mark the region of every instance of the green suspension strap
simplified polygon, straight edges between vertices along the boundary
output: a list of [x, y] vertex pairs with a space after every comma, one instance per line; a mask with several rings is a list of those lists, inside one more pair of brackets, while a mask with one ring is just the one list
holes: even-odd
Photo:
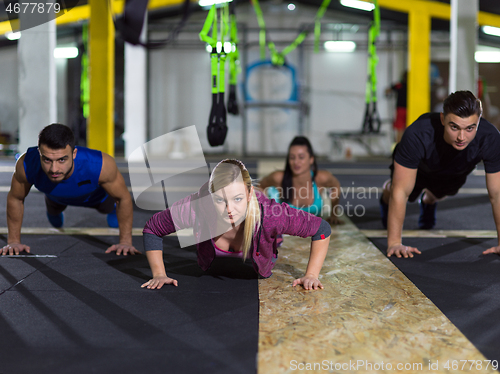
[[232, 2], [229, 9], [230, 15], [230, 34], [231, 50], [228, 55], [229, 61], [229, 93], [227, 105], [227, 112], [235, 115], [239, 115], [239, 109], [237, 101], [236, 94], [237, 77], [240, 71], [239, 66], [239, 54], [237, 45], [239, 41], [237, 35], [237, 27], [235, 11], [234, 6], [234, 2]]
[[[285, 56], [294, 50], [299, 45], [303, 42], [309, 33], [309, 31], [302, 31], [290, 45], [284, 48], [282, 52], [278, 52], [274, 43], [270, 40], [267, 44], [270, 52], [272, 65], [281, 66], [285, 64]], [[264, 60], [265, 58], [266, 34], [265, 23], [261, 9], [258, 0], [252, 0], [252, 2], [257, 18], [260, 29], [259, 36], [259, 41], [261, 52], [261, 59]], [[319, 51], [319, 39], [321, 30], [320, 26], [320, 22], [331, 0], [323, 0], [323, 1], [315, 17], [315, 26], [314, 30], [315, 34], [315, 51]], [[318, 47], [316, 47], [317, 43]]]
[[84, 118], [87, 119], [89, 115], [90, 88], [88, 72], [89, 61], [88, 60], [88, 24], [84, 24], [82, 27], [82, 33], [83, 51], [81, 59], [81, 67], [80, 90], [80, 104]]
[[228, 17], [229, 19], [228, 10], [228, 6], [226, 2], [221, 9], [220, 26], [220, 37], [221, 51], [219, 54], [218, 93], [218, 117], [222, 118], [221, 122], [222, 121], [226, 126], [227, 122], [227, 117], [225, 105], [225, 66], [227, 55], [224, 49], [226, 35], [228, 34]]
[[368, 78], [366, 88], [366, 94], [365, 98], [366, 104], [365, 115], [363, 123], [362, 132], [380, 132], [381, 121], [377, 109], [377, 74], [376, 69], [378, 62], [378, 58], [376, 48], [376, 40], [380, 32], [380, 12], [378, 4], [378, 0], [374, 0], [373, 2], [375, 6], [374, 11], [374, 20], [370, 26], [368, 36], [369, 36], [368, 51]]
[[307, 36], [308, 32], [301, 32], [297, 38], [289, 46], [285, 47], [281, 53], [277, 51], [273, 42], [268, 42], [268, 46], [271, 53], [271, 61], [273, 65], [278, 66], [283, 66], [285, 63], [285, 56], [289, 53], [293, 51], [296, 47], [302, 43]]
[[262, 12], [258, 0], [251, 0], [251, 2], [254, 8], [256, 14], [259, 27], [260, 28], [259, 35], [260, 54], [261, 60], [264, 60], [266, 56], [265, 47], [266, 49], [266, 28], [265, 23]]
[[319, 46], [321, 30], [321, 20], [323, 17], [325, 12], [329, 5], [331, 0], [324, 0], [319, 9], [316, 15], [315, 19], [315, 23], [314, 32], [315, 36], [314, 49], [315, 53], [319, 53]]
[[[211, 146], [218, 146], [224, 143], [227, 133], [227, 127], [225, 117], [225, 110], [223, 101], [222, 103], [222, 109], [219, 100], [219, 55], [217, 51], [218, 32], [217, 31], [217, 11], [214, 3], [209, 11], [203, 27], [199, 35], [200, 39], [208, 44], [212, 48], [210, 56], [211, 62], [211, 79], [212, 105], [209, 117], [207, 132], [208, 141]], [[208, 34], [212, 27], [212, 38]]]

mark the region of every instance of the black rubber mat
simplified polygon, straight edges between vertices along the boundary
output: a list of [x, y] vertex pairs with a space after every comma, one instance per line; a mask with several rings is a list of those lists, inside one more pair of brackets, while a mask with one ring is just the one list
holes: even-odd
[[[412, 258], [399, 258], [391, 256], [391, 260], [453, 323], [488, 359], [500, 361], [500, 325], [497, 320], [500, 315], [500, 256], [495, 254], [481, 255], [484, 250], [498, 244], [497, 239], [447, 238], [432, 239], [426, 238], [406, 238], [403, 243], [417, 248], [423, 253]], [[371, 239], [374, 244], [385, 254], [387, 239]]]
[[[147, 290], [139, 287], [151, 276], [145, 255], [123, 257], [104, 253], [105, 249], [116, 241], [116, 237], [64, 236], [24, 236], [22, 240], [32, 247], [32, 253], [58, 257], [0, 257], [0, 332], [0, 373], [107, 373], [255, 373], [258, 344], [258, 283], [253, 267], [236, 259], [217, 259], [209, 272], [201, 271], [196, 262], [195, 248], [180, 249], [175, 239], [165, 239], [165, 258], [168, 274], [179, 281], [179, 287], [165, 286], [160, 290]], [[142, 249], [141, 237], [136, 237], [133, 245]]]

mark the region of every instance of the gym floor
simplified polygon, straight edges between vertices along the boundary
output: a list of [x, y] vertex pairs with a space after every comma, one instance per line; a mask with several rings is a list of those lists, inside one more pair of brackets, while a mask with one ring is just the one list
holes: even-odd
[[[117, 229], [107, 229], [105, 216], [91, 209], [67, 207], [64, 229], [51, 228], [46, 218], [43, 194], [33, 189], [26, 200], [22, 242], [31, 246], [31, 255], [0, 257], [0, 373], [228, 373], [269, 373], [312, 372], [351, 373], [494, 372], [500, 358], [500, 328], [496, 322], [500, 309], [499, 285], [500, 256], [480, 254], [483, 250], [496, 244], [496, 232], [481, 165], [470, 177], [460, 193], [439, 203], [436, 229], [429, 231], [417, 230], [418, 204], [408, 204], [404, 243], [420, 248], [423, 254], [412, 259], [386, 258], [385, 253], [386, 242], [379, 215], [380, 188], [389, 175], [389, 158], [376, 161], [339, 163], [321, 162], [319, 167], [335, 174], [343, 186], [344, 225], [334, 227], [329, 252], [320, 277], [326, 289], [313, 292], [291, 287], [291, 281], [304, 272], [308, 256], [309, 240], [285, 236], [273, 277], [258, 280], [250, 264], [230, 259], [219, 259], [208, 273], [198, 269], [194, 247], [182, 249], [174, 235], [164, 239], [164, 257], [168, 274], [179, 280], [179, 287], [165, 287], [160, 290], [146, 290], [139, 287], [151, 276], [145, 255], [123, 257], [103, 252], [117, 240]], [[0, 198], [4, 207], [14, 165], [14, 159], [0, 159]], [[141, 229], [153, 213], [135, 207], [134, 212], [134, 246], [143, 251]], [[243, 160], [254, 178], [273, 167], [282, 168], [283, 161], [254, 160]], [[7, 242], [6, 218], [4, 214], [0, 219], [0, 239]], [[129, 184], [127, 164], [122, 160], [118, 166]]]

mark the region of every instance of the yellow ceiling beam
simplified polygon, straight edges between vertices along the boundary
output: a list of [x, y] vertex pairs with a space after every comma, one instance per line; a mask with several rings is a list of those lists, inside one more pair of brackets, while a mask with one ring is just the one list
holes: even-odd
[[[417, 7], [433, 18], [439, 18], [449, 20], [451, 17], [451, 6], [448, 4], [427, 0], [379, 0], [378, 3], [380, 7], [390, 10], [406, 13], [416, 9]], [[479, 26], [487, 25], [496, 27], [500, 27], [500, 15], [498, 15], [491, 13], [479, 11], [477, 17]], [[368, 2], [373, 2], [370, 0], [362, 0]]]
[[[423, 7], [426, 13], [435, 18], [450, 19], [450, 5], [438, 2], [418, 0], [379, 0], [380, 7], [395, 11], [406, 13], [418, 6]], [[72, 10], [56, 19], [56, 24], [59, 25], [74, 23], [88, 20], [90, 13], [89, 5], [83, 5], [72, 9]], [[478, 14], [478, 25], [488, 25], [496, 27], [500, 27], [500, 15], [480, 11]], [[152, 10], [181, 5], [184, 0], [149, 0], [148, 9]], [[124, 0], [115, 0], [113, 3], [113, 12], [120, 15], [123, 11]], [[12, 31], [11, 22], [9, 21], [0, 22], [0, 35], [7, 33]], [[14, 30], [18, 29], [18, 19], [12, 21]], [[197, 0], [191, 0], [193, 3]], [[363, 0], [369, 2], [371, 0]]]
[[496, 15], [491, 13], [483, 12], [480, 11], [478, 14], [478, 23], [481, 27], [486, 25], [500, 28], [500, 15]]
[[[150, 0], [148, 4], [148, 9], [151, 10], [159, 9], [169, 7], [180, 5], [185, 1], [183, 0]], [[198, 3], [198, 0], [189, 0], [194, 3]]]
[[[56, 18], [56, 25], [62, 25], [80, 22], [89, 20], [90, 14], [90, 5], [87, 4], [73, 8], [63, 15]], [[154, 10], [176, 6], [183, 4], [184, 0], [150, 0], [148, 4], [148, 10]], [[11, 22], [9, 21], [0, 22], [0, 35], [8, 33], [19, 28], [18, 20], [17, 19]], [[112, 7], [114, 15], [123, 13], [124, 4], [124, 0], [115, 0], [112, 2], [113, 8]], [[192, 0], [190, 2], [196, 2], [198, 1]]]
[[380, 7], [388, 9], [405, 13], [408, 13], [413, 10], [418, 9], [435, 18], [450, 19], [450, 15], [451, 9], [450, 5], [439, 2], [419, 0], [379, 0], [378, 3]]

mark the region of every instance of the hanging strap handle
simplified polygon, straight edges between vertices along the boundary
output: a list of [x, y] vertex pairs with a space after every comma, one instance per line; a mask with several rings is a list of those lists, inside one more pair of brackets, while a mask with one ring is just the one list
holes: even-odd
[[[210, 9], [208, 13], [203, 27], [199, 35], [200, 39], [208, 44], [213, 48], [216, 48], [217, 40], [217, 13], [216, 8], [214, 3]], [[212, 27], [212, 38], [208, 34]]]
[[259, 35], [260, 55], [262, 61], [266, 58], [266, 54], [265, 50], [266, 46], [266, 27], [263, 15], [258, 0], [251, 0], [251, 2], [254, 8], [256, 14], [259, 27], [260, 28]]
[[237, 76], [241, 70], [239, 67], [239, 56], [238, 43], [239, 41], [237, 37], [237, 29], [236, 18], [235, 14], [230, 14], [230, 34], [231, 50], [228, 54], [229, 62], [229, 85], [237, 85]]
[[378, 64], [378, 58], [376, 46], [376, 40], [380, 32], [380, 12], [377, 0], [374, 0], [374, 19], [369, 29], [368, 58], [368, 80], [366, 94], [366, 102], [377, 102], [377, 92], [376, 88], [377, 84], [377, 73], [376, 68]]
[[234, 2], [232, 2], [229, 9], [230, 13], [230, 34], [231, 50], [228, 55], [229, 61], [229, 90], [227, 104], [227, 112], [235, 115], [239, 115], [239, 110], [236, 93], [237, 77], [240, 71], [239, 60], [238, 44], [237, 27], [236, 16], [234, 6]]
[[321, 5], [316, 15], [315, 22], [314, 33], [315, 35], [314, 50], [317, 54], [319, 51], [319, 46], [321, 30], [321, 20], [323, 17], [331, 1], [332, 0], [324, 0]]
[[88, 46], [88, 23], [85, 23], [82, 28], [82, 37], [83, 51], [81, 61], [81, 66], [80, 103], [84, 119], [89, 117], [90, 88], [89, 77], [89, 69]]
[[220, 37], [221, 51], [219, 54], [218, 93], [218, 108], [217, 110], [218, 122], [220, 126], [226, 126], [226, 119], [227, 115], [224, 101], [225, 89], [225, 64], [227, 55], [224, 50], [225, 39], [228, 33], [229, 29], [228, 21], [229, 15], [227, 2], [220, 10], [221, 14], [220, 19]]
[[368, 77], [366, 85], [366, 93], [365, 97], [366, 105], [365, 114], [362, 132], [377, 132], [380, 130], [381, 120], [377, 110], [377, 73], [376, 68], [378, 63], [378, 59], [376, 47], [376, 40], [380, 32], [380, 10], [378, 4], [378, 0], [374, 0], [374, 19], [370, 26], [368, 33]]
[[[203, 27], [199, 35], [200, 39], [210, 45], [212, 49], [210, 56], [211, 62], [211, 79], [212, 105], [209, 117], [207, 132], [208, 141], [211, 146], [219, 146], [223, 144], [227, 134], [226, 116], [226, 112], [224, 104], [225, 66], [226, 55], [222, 50], [220, 54], [217, 52], [217, 48], [219, 37], [217, 26], [217, 10], [214, 3], [208, 13]], [[228, 24], [226, 14], [224, 7], [221, 12], [220, 27], [220, 40], [222, 47], [228, 28]], [[212, 29], [212, 36], [209, 36], [210, 29]]]
[[[281, 66], [285, 64], [285, 56], [291, 52], [305, 40], [309, 33], [307, 29], [306, 31], [302, 31], [290, 45], [284, 48], [282, 52], [278, 52], [274, 43], [270, 41], [266, 44], [270, 52], [272, 65]], [[260, 29], [259, 36], [259, 40], [261, 55], [261, 60], [265, 59], [266, 35], [265, 23], [262, 12], [258, 0], [252, 0], [252, 2]], [[315, 17], [315, 26], [314, 30], [315, 34], [315, 51], [319, 52], [319, 41], [321, 30], [321, 21], [331, 1], [332, 0], [323, 0], [323, 1]]]

